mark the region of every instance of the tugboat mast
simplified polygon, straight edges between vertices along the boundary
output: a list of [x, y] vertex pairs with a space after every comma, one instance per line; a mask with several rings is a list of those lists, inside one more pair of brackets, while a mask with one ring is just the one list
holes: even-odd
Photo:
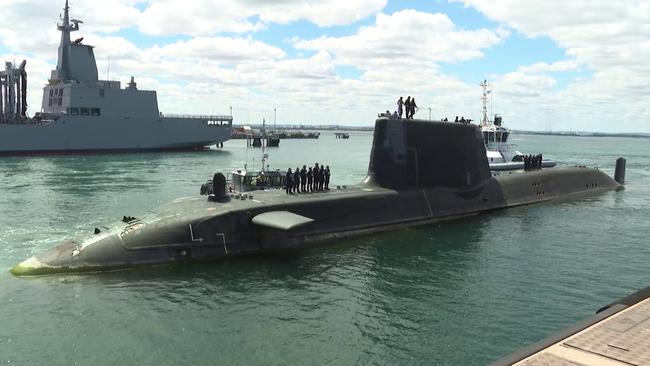
[[493, 123], [489, 120], [487, 112], [487, 99], [488, 94], [492, 92], [491, 87], [492, 85], [485, 80], [480, 83], [480, 85], [482, 88], [482, 96], [481, 98], [482, 102], [483, 114], [481, 122], [481, 126], [489, 126]]

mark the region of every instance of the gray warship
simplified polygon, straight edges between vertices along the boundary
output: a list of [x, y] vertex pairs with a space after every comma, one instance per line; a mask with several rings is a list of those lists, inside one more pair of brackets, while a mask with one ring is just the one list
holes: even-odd
[[218, 172], [214, 175], [211, 188], [207, 199], [200, 196], [180, 198], [153, 212], [140, 217], [124, 216], [121, 221], [105, 228], [89, 228], [87, 235], [66, 240], [49, 250], [33, 256], [10, 270], [15, 275], [35, 275], [68, 272], [101, 271], [156, 264], [211, 260], [228, 257], [299, 248], [371, 233], [433, 223], [505, 208], [621, 189], [624, 183], [624, 159], [618, 159], [615, 180], [598, 169], [582, 167], [566, 167], [541, 169], [541, 164], [507, 174], [493, 175], [490, 171], [480, 127], [474, 125], [416, 120], [403, 121], [384, 118], [376, 121], [367, 177], [362, 184], [309, 194], [288, 194], [278, 189], [243, 193], [227, 193], [225, 176]]
[[52, 71], [48, 84], [44, 87], [41, 110], [32, 117], [27, 116], [27, 83], [26, 60], [18, 66], [7, 61], [5, 71], [0, 71], [0, 154], [8, 155], [52, 153], [74, 153], [88, 151], [140, 151], [191, 150], [202, 149], [211, 145], [223, 146], [223, 142], [231, 138], [232, 116], [224, 115], [165, 115], [159, 111], [156, 91], [139, 90], [133, 76], [126, 87], [122, 89], [120, 81], [99, 80], [93, 46], [82, 43], [83, 38], [71, 41], [71, 33], [79, 30], [80, 21], [69, 17], [69, 8], [66, 0], [62, 21], [58, 26], [61, 36], [56, 69]]

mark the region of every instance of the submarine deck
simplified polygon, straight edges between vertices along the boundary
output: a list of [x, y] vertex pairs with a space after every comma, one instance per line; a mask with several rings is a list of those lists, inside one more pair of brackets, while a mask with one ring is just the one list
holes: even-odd
[[492, 364], [493, 366], [502, 365], [540, 366], [547, 365], [577, 366], [582, 365], [614, 366], [623, 365], [650, 365], [650, 307], [650, 286], [640, 291], [605, 307], [592, 317], [559, 334], [524, 349]]

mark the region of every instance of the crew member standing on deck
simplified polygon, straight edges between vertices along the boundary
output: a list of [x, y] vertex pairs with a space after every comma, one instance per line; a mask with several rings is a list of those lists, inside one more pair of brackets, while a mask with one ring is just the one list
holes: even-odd
[[318, 191], [319, 179], [319, 175], [320, 169], [318, 163], [315, 163], [314, 170], [313, 168], [314, 180], [314, 191]]
[[324, 173], [325, 174], [324, 181], [324, 186], [325, 190], [329, 190], [330, 174], [330, 170], [329, 165], [327, 165]]
[[418, 107], [415, 101], [415, 98], [412, 98], [410, 108], [411, 108], [410, 112], [410, 119], [413, 119], [415, 112]]
[[299, 193], [300, 193], [300, 171], [299, 167], [296, 167], [296, 168], [293, 175], [294, 185], [294, 192]]
[[306, 192], [307, 174], [306, 164], [305, 166], [304, 164], [300, 172], [301, 192], [304, 193]]
[[307, 172], [307, 189], [309, 192], [313, 192], [313, 174], [312, 167], [309, 167], [308, 171]]
[[324, 166], [322, 165], [320, 166], [319, 179], [319, 190], [322, 191], [323, 191], [324, 187], [325, 175]]
[[400, 119], [401, 119], [403, 114], [403, 110], [404, 104], [403, 97], [400, 97], [397, 102], [397, 111], [399, 118]]
[[406, 118], [407, 119], [409, 119], [409, 115], [411, 106], [411, 98], [409, 95], [404, 103]]
[[293, 175], [291, 169], [292, 168], [289, 168], [286, 174], [285, 180], [286, 188], [286, 193], [289, 194], [290, 194], [293, 186]]

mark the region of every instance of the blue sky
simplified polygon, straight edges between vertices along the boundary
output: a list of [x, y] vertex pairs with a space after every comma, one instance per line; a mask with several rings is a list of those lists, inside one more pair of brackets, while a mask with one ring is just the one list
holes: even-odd
[[[474, 83], [493, 74], [503, 74], [516, 71], [519, 66], [541, 62], [551, 63], [568, 59], [564, 49], [560, 48], [553, 40], [545, 36], [529, 37], [515, 30], [510, 30], [511, 34], [502, 43], [484, 50], [484, 57], [465, 61], [445, 63], [440, 64], [442, 72], [454, 76], [467, 83]], [[339, 37], [352, 34], [361, 27], [373, 26], [374, 17], [369, 16], [361, 20], [345, 25], [322, 27], [305, 20], [301, 20], [287, 24], [268, 24], [264, 29], [247, 33], [222, 32], [218, 34], [226, 36], [250, 37], [282, 49], [288, 57], [305, 58], [314, 55], [316, 51], [298, 50], [291, 44], [290, 39], [297, 37], [308, 39], [324, 36]], [[428, 13], [444, 13], [453, 21], [456, 26], [465, 30], [477, 30], [482, 28], [495, 29], [504, 25], [489, 19], [473, 8], [458, 2], [413, 0], [406, 3], [401, 1], [390, 1], [381, 11], [387, 14], [395, 13], [406, 8]], [[156, 36], [148, 35], [138, 31], [137, 27], [133, 26], [114, 33], [129, 40], [138, 46], [143, 48], [192, 39], [189, 35]], [[573, 79], [589, 77], [590, 73], [585, 67], [579, 70], [556, 72], [551, 73], [557, 82], [555, 89], [562, 89]], [[337, 65], [336, 72], [341, 78], [354, 79], [361, 77], [362, 71], [352, 65]], [[260, 21], [260, 17], [254, 16], [248, 19], [254, 23]], [[138, 10], [146, 10], [145, 2], [137, 5]]]
[[[548, 37], [527, 37], [515, 30], [502, 44], [486, 49], [484, 58], [460, 62], [442, 64], [444, 72], [455, 75], [470, 83], [485, 77], [485, 69], [492, 73], [504, 73], [515, 71], [519, 65], [540, 62], [550, 63], [567, 59], [565, 52]], [[374, 17], [370, 16], [364, 19], [347, 25], [322, 27], [307, 21], [302, 20], [288, 24], [271, 24], [262, 30], [240, 34], [232, 32], [222, 32], [218, 34], [229, 36], [249, 36], [284, 50], [289, 57], [308, 57], [316, 53], [312, 51], [296, 50], [288, 40], [295, 37], [309, 39], [324, 36], [338, 37], [353, 34], [359, 27], [370, 26], [374, 23]], [[390, 1], [382, 12], [389, 14], [408, 8], [430, 13], [445, 13], [459, 27], [466, 30], [474, 30], [484, 28], [498, 28], [500, 24], [491, 20], [473, 8], [457, 2], [412, 0], [407, 2], [397, 1]], [[188, 35], [154, 36], [140, 33], [135, 26], [120, 31], [114, 34], [124, 37], [138, 46], [143, 48], [190, 39]], [[342, 66], [337, 68], [343, 78], [358, 77], [360, 72], [353, 67]], [[585, 75], [572, 73], [563, 76], [558, 73], [558, 77], [568, 78]], [[144, 3], [137, 6], [141, 11], [146, 8]], [[259, 17], [250, 17], [252, 22], [259, 21]]]
[[[632, 131], [650, 131], [650, 106], [650, 65], [650, 46], [646, 46], [650, 15], [637, 0], [621, 0], [615, 4], [600, 0], [578, 0], [568, 3], [558, 0], [438, 0], [434, 1], [352, 0], [287, 0], [280, 2], [233, 0], [204, 1], [160, 0], [134, 3], [129, 0], [71, 0], [72, 16], [85, 21], [79, 34], [93, 45], [101, 76], [111, 54], [111, 77], [124, 82], [133, 74], [143, 87], [158, 90], [161, 111], [205, 113], [234, 106], [235, 113], [254, 122], [278, 107], [287, 123], [330, 123], [336, 114], [335, 122], [357, 125], [371, 124], [375, 112], [393, 108], [397, 95], [417, 93], [419, 104], [440, 116], [466, 115], [477, 120], [480, 108], [478, 83], [485, 78], [493, 83], [495, 102], [512, 128], [546, 129], [549, 123], [538, 116], [558, 115], [557, 128]], [[4, 11], [10, 16], [26, 20], [18, 24], [0, 23], [0, 54], [6, 58], [27, 57], [32, 71], [44, 80], [55, 63], [57, 35], [52, 28], [63, 4], [45, 3], [38, 0], [10, 0]], [[349, 100], [355, 100], [354, 112], [340, 113]], [[623, 120], [619, 125], [592, 122], [606, 118]], [[33, 87], [31, 106], [39, 104], [39, 89]], [[23, 8], [37, 13], [23, 16]]]

